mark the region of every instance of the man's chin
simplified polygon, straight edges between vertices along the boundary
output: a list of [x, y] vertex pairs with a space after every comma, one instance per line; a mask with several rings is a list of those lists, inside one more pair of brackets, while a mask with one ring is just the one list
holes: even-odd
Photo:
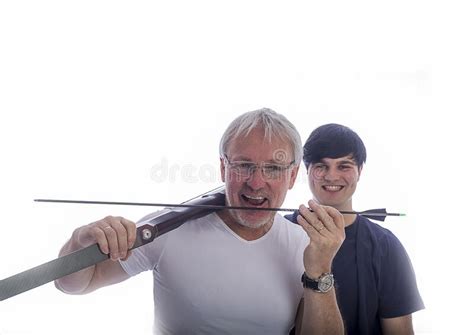
[[319, 197], [316, 199], [319, 205], [327, 206], [336, 207], [341, 205], [341, 199], [332, 198], [328, 197]]
[[269, 222], [273, 220], [275, 214], [271, 215], [270, 213], [266, 213], [261, 211], [256, 212], [252, 213], [250, 212], [243, 214], [236, 213], [236, 217], [239, 224], [246, 227], [254, 229], [257, 229], [262, 227]]

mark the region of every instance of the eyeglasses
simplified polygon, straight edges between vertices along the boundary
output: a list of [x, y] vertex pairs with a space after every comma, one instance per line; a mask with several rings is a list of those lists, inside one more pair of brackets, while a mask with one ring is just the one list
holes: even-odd
[[281, 164], [263, 162], [259, 164], [254, 163], [249, 161], [230, 161], [226, 154], [224, 157], [225, 164], [229, 166], [230, 170], [236, 174], [241, 177], [247, 178], [251, 176], [257, 169], [260, 169], [264, 178], [269, 179], [276, 179], [282, 177], [285, 173], [295, 162], [294, 160], [287, 165]]

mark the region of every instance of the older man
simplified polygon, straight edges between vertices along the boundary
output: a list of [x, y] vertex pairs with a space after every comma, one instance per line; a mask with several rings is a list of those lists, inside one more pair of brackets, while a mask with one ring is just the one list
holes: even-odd
[[[223, 210], [192, 220], [145, 246], [130, 252], [135, 239], [136, 227], [134, 223], [121, 217], [109, 217], [76, 229], [61, 251], [61, 255], [97, 242], [103, 252], [111, 254], [109, 260], [56, 281], [57, 287], [66, 293], [83, 294], [104, 286], [117, 283], [146, 270], [152, 270], [154, 275], [155, 321], [155, 333], [171, 334], [287, 334], [294, 325], [298, 334], [342, 334], [344, 330], [335, 295], [331, 271], [332, 260], [344, 239], [344, 219], [337, 210], [309, 201], [309, 208], [301, 206], [301, 229], [274, 212], [258, 210]], [[225, 183], [226, 205], [256, 208], [280, 207], [283, 203], [286, 193], [294, 185], [302, 155], [301, 140], [295, 128], [285, 117], [266, 108], [241, 115], [230, 124], [222, 137], [220, 147], [220, 166], [222, 179]]]

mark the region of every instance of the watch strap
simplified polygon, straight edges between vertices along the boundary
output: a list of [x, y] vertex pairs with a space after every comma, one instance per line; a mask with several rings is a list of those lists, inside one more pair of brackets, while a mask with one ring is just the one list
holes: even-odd
[[314, 279], [307, 276], [305, 271], [301, 278], [301, 282], [303, 283], [303, 287], [305, 288], [309, 288], [317, 292], [324, 293], [328, 292], [334, 285], [333, 273], [323, 273], [318, 279]]

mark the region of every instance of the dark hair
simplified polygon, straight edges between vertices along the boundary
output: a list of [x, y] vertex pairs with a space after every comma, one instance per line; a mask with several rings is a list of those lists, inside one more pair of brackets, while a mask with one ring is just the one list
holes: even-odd
[[366, 162], [366, 149], [364, 144], [360, 137], [351, 129], [343, 125], [331, 123], [329, 124], [323, 125], [313, 130], [306, 142], [303, 149], [303, 159], [306, 169], [312, 163], [316, 163], [320, 162], [325, 158], [331, 158], [333, 159], [351, 155], [359, 168]]

